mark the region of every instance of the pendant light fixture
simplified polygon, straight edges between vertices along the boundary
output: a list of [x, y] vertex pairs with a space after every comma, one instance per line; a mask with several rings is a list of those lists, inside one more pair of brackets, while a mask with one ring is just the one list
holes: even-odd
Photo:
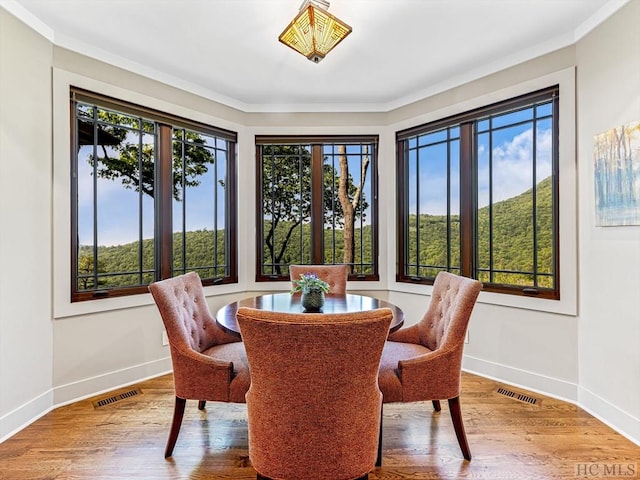
[[279, 41], [300, 53], [313, 62], [318, 63], [339, 43], [353, 31], [351, 27], [339, 19], [328, 13], [329, 2], [324, 0], [305, 0], [301, 6], [298, 14], [279, 36]]

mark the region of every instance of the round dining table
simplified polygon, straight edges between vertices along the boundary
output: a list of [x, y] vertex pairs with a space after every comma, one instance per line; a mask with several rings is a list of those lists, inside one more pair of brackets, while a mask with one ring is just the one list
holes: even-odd
[[[304, 308], [301, 304], [301, 294], [291, 294], [287, 292], [262, 295], [243, 299], [226, 305], [218, 310], [215, 318], [218, 324], [225, 330], [239, 336], [240, 330], [236, 315], [239, 307], [247, 307], [269, 311], [287, 313], [304, 313]], [[390, 333], [400, 328], [404, 322], [404, 313], [399, 307], [383, 300], [359, 294], [330, 294], [325, 294], [325, 303], [320, 313], [347, 313], [364, 311], [382, 308], [390, 308], [393, 316], [389, 329]]]

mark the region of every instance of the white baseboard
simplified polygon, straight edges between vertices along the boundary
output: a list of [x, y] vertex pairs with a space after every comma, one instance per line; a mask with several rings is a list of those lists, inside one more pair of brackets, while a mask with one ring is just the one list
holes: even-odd
[[53, 399], [55, 407], [64, 405], [103, 393], [167, 373], [173, 370], [170, 357], [165, 358], [127, 368], [88, 378], [75, 382], [59, 386], [54, 388], [54, 392]]
[[0, 417], [0, 444], [12, 436], [52, 410], [58, 407], [107, 392], [165, 374], [172, 371], [171, 357], [161, 359], [78, 381], [50, 389], [37, 397]]
[[587, 412], [601, 421], [631, 441], [640, 446], [640, 419], [635, 417], [612, 404], [584, 387], [579, 387], [578, 394], [578, 405]]
[[463, 370], [487, 378], [574, 404], [581, 408], [634, 443], [640, 446], [640, 420], [586, 389], [575, 384], [531, 372], [465, 355], [463, 359]]
[[0, 444], [39, 418], [50, 412], [53, 408], [53, 391], [50, 389], [37, 397], [0, 417]]
[[463, 355], [463, 370], [491, 379], [545, 395], [575, 404], [578, 402], [578, 388], [577, 384], [528, 371], [466, 355]]

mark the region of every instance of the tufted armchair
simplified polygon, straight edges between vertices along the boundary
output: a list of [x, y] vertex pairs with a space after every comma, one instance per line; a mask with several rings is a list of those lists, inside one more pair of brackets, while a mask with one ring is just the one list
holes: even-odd
[[464, 428], [459, 402], [461, 368], [464, 340], [469, 320], [482, 284], [478, 281], [445, 272], [439, 272], [434, 283], [430, 304], [425, 315], [418, 323], [399, 330], [391, 334], [383, 352], [379, 373], [379, 381], [384, 403], [432, 400], [435, 411], [440, 411], [440, 399], [447, 399], [457, 439], [465, 459], [470, 460], [471, 456]]
[[300, 275], [308, 273], [316, 273], [319, 278], [329, 283], [331, 293], [340, 294], [346, 294], [349, 266], [340, 264], [341, 265], [290, 265], [289, 268], [291, 281], [300, 279]]
[[236, 314], [246, 348], [252, 380], [247, 399], [249, 443], [249, 457], [260, 479], [297, 480], [336, 480], [365, 479], [374, 467], [378, 449], [382, 400], [377, 378], [380, 357], [392, 316], [391, 310], [387, 308], [346, 314], [280, 313], [241, 307]]
[[198, 409], [203, 410], [207, 401], [235, 402], [244, 403], [250, 380], [244, 345], [239, 338], [226, 332], [217, 325], [210, 312], [204, 296], [203, 286], [197, 273], [192, 272], [180, 276], [153, 283], [149, 287], [162, 318], [168, 336], [173, 368], [175, 395], [175, 404], [172, 424], [165, 452], [165, 458], [171, 456], [179, 433], [187, 399], [199, 400]]

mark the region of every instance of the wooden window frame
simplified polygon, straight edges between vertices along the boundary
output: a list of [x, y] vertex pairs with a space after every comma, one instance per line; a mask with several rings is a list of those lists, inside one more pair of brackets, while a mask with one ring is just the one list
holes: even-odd
[[264, 282], [290, 280], [288, 271], [277, 274], [268, 275], [262, 273], [262, 250], [264, 243], [262, 225], [263, 221], [262, 212], [262, 146], [269, 145], [309, 145], [311, 149], [312, 162], [311, 169], [311, 195], [312, 199], [310, 224], [312, 229], [311, 246], [311, 264], [323, 264], [323, 250], [324, 238], [323, 234], [324, 214], [322, 202], [323, 194], [323, 155], [322, 146], [326, 144], [347, 144], [368, 143], [372, 145], [371, 162], [369, 169], [371, 177], [372, 198], [367, 200], [371, 203], [372, 247], [372, 264], [373, 273], [369, 274], [355, 273], [349, 275], [349, 281], [379, 281], [378, 250], [378, 177], [377, 172], [378, 150], [378, 135], [337, 135], [330, 136], [318, 135], [306, 136], [258, 135], [255, 140], [256, 148], [256, 221], [257, 240], [256, 245], [256, 282]]
[[408, 190], [406, 156], [406, 143], [409, 138], [455, 125], [460, 126], [460, 274], [472, 278], [477, 277], [477, 162], [475, 149], [476, 141], [475, 122], [489, 115], [497, 115], [538, 103], [550, 102], [552, 106], [552, 183], [552, 246], [553, 250], [552, 265], [553, 288], [537, 288], [485, 282], [483, 290], [491, 292], [556, 300], [560, 299], [559, 185], [559, 85], [550, 87], [449, 117], [396, 132], [396, 158], [398, 199], [396, 281], [400, 283], [410, 283], [432, 285], [435, 278], [410, 276], [406, 272], [405, 266], [408, 250], [408, 236], [406, 230], [409, 212], [408, 207]]
[[148, 284], [87, 290], [79, 291], [77, 279], [78, 257], [78, 215], [77, 154], [78, 134], [76, 126], [75, 105], [79, 102], [122, 113], [141, 117], [152, 122], [157, 126], [155, 182], [158, 192], [154, 202], [154, 251], [155, 257], [154, 282], [173, 276], [173, 232], [172, 217], [173, 199], [172, 195], [173, 187], [172, 131], [174, 127], [181, 128], [224, 139], [228, 142], [228, 151], [226, 169], [225, 239], [228, 267], [223, 278], [210, 279], [202, 278], [203, 285], [238, 283], [237, 250], [237, 166], [236, 155], [237, 133], [184, 118], [75, 87], [70, 88], [71, 147], [71, 257], [71, 302], [76, 302], [148, 293]]

